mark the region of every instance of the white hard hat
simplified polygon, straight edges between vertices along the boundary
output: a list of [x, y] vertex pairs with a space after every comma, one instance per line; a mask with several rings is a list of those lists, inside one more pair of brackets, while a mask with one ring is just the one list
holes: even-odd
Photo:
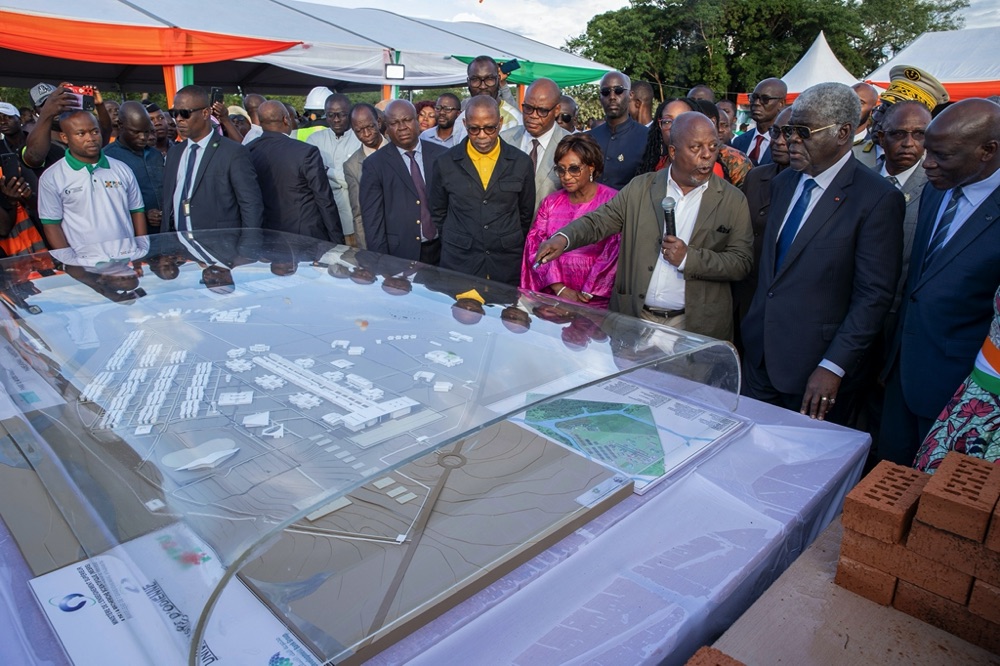
[[326, 100], [329, 96], [334, 94], [330, 89], [324, 86], [313, 88], [309, 93], [306, 98], [304, 106], [305, 109], [318, 110], [324, 109]]

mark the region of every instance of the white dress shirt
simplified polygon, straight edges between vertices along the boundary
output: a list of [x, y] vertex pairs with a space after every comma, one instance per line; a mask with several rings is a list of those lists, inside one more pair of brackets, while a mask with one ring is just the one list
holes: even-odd
[[[1000, 170], [997, 170], [989, 177], [981, 181], [962, 186], [963, 195], [960, 199], [956, 212], [943, 244], [943, 246], [948, 243], [989, 195], [1000, 186]], [[937, 226], [952, 197], [952, 190], [948, 190], [942, 200], [937, 213], [935, 227], [929, 238], [929, 243], [937, 231]]]
[[536, 174], [542, 163], [542, 156], [547, 149], [555, 130], [555, 123], [547, 132], [537, 137], [532, 136], [526, 129], [524, 132], [521, 141], [520, 147], [523, 152], [530, 156], [532, 148], [532, 140], [538, 140], [539, 146], [536, 155], [537, 164], [536, 165]]
[[[917, 169], [922, 167], [923, 158], [921, 158], [918, 162], [908, 169], [894, 176], [898, 183], [897, 188], [902, 189], [910, 177], [915, 173]], [[887, 171], [884, 162], [880, 174], [884, 178], [888, 179], [890, 176]]]
[[[191, 158], [191, 144], [196, 143], [199, 147], [194, 156], [195, 160], [190, 187], [194, 187], [196, 176], [208, 145], [211, 141], [218, 138], [214, 130], [200, 140], [193, 142], [189, 139], [184, 142], [183, 146], [184, 150], [179, 161], [173, 198], [175, 225], [181, 219], [182, 203], [191, 194], [182, 191], [188, 167], [188, 163]], [[188, 218], [188, 227], [192, 228], [191, 220]]]

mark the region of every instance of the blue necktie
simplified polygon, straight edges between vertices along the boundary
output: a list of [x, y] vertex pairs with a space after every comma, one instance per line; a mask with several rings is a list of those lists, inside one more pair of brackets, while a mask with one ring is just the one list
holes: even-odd
[[799, 197], [796, 201], [779, 235], [776, 252], [775, 267], [775, 274], [779, 270], [803, 220], [811, 198], [811, 192], [817, 185], [815, 180], [808, 178], [803, 182], [803, 189]]
[[952, 196], [938, 224], [937, 230], [931, 240], [924, 258], [923, 268], [926, 268], [935, 254], [945, 243], [951, 226], [954, 220], [960, 200], [963, 195], [961, 186], [954, 188]]
[[186, 230], [190, 228], [187, 212], [188, 207], [185, 202], [189, 199], [189, 192], [192, 184], [196, 159], [196, 152], [200, 146], [196, 143], [192, 143], [189, 150], [187, 166], [184, 180], [181, 192], [181, 207], [178, 218], [182, 224], [178, 224], [178, 229]]

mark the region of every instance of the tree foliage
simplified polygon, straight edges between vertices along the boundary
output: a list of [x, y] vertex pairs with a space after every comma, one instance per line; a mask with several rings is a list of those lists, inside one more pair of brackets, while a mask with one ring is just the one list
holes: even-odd
[[620, 69], [631, 77], [649, 81], [661, 87], [661, 97], [681, 94], [695, 84], [705, 83], [717, 90], [750, 90], [760, 79], [781, 75], [793, 66], [822, 30], [833, 51], [848, 70], [861, 78], [925, 31], [956, 29], [964, 24], [959, 12], [968, 6], [968, 0], [631, 0], [630, 6], [593, 17], [584, 33], [567, 41], [566, 50]]

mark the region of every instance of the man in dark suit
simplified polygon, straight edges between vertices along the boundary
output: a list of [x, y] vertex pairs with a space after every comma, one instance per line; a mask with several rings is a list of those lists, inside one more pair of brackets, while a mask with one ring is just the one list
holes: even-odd
[[450, 149], [437, 162], [437, 174], [431, 186], [430, 201], [432, 218], [442, 238], [441, 267], [514, 285], [519, 284], [524, 241], [533, 219], [535, 193], [534, 172], [530, 158], [518, 149], [500, 140], [501, 117], [496, 101], [489, 97], [480, 95], [471, 99], [466, 109], [464, 121], [468, 134], [461, 144]]
[[834, 422], [845, 422], [861, 379], [865, 353], [880, 331], [893, 297], [900, 270], [904, 200], [896, 188], [870, 170], [859, 165], [851, 153], [852, 139], [860, 114], [860, 102], [849, 86], [836, 83], [823, 83], [805, 90], [793, 104], [789, 125], [783, 127], [792, 167], [774, 178], [760, 264], [757, 290], [741, 328], [745, 347], [743, 392], [751, 397]]
[[769, 128], [773, 125], [778, 114], [785, 106], [787, 95], [787, 86], [781, 79], [771, 78], [759, 82], [749, 97], [752, 117], [756, 124], [755, 130], [745, 132], [732, 140], [732, 147], [746, 154], [755, 166], [770, 163], [771, 159]]
[[385, 109], [386, 128], [390, 144], [378, 150], [363, 162], [359, 196], [367, 249], [378, 252], [434, 265], [438, 265], [441, 254], [441, 241], [432, 220], [428, 196], [436, 176], [435, 161], [448, 150], [444, 147], [419, 139], [420, 130], [414, 105], [405, 100], [394, 100]]
[[916, 450], [937, 417], [971, 369], [992, 320], [993, 295], [1000, 280], [1000, 162], [1000, 107], [984, 99], [969, 99], [955, 103], [936, 117], [926, 128], [924, 167], [929, 185], [923, 189], [906, 288], [904, 292], [897, 329], [884, 374], [888, 376], [885, 405], [878, 457], [907, 465], [912, 464]]
[[260, 190], [248, 151], [242, 146], [217, 134], [213, 129], [210, 119], [211, 111], [208, 93], [203, 87], [193, 85], [182, 88], [175, 96], [171, 115], [175, 117], [178, 133], [186, 140], [172, 147], [167, 155], [163, 183], [164, 190], [163, 229], [168, 231], [217, 228], [261, 228], [263, 219], [263, 205]]
[[790, 164], [787, 143], [783, 135], [778, 130], [782, 125], [787, 123], [791, 115], [791, 107], [786, 107], [778, 115], [769, 132], [771, 136], [770, 150], [773, 161], [751, 169], [741, 186], [749, 207], [754, 239], [752, 268], [746, 278], [732, 284], [735, 328], [734, 344], [742, 355], [743, 349], [740, 325], [748, 310], [757, 287], [759, 268], [767, 219], [771, 201], [771, 185], [774, 178]]
[[314, 146], [293, 139], [287, 134], [292, 130], [288, 111], [280, 101], [265, 101], [257, 110], [259, 122], [264, 133], [249, 145], [250, 155], [262, 193], [264, 208], [263, 228], [306, 236], [336, 243], [343, 243], [344, 237], [340, 219], [319, 149]]

